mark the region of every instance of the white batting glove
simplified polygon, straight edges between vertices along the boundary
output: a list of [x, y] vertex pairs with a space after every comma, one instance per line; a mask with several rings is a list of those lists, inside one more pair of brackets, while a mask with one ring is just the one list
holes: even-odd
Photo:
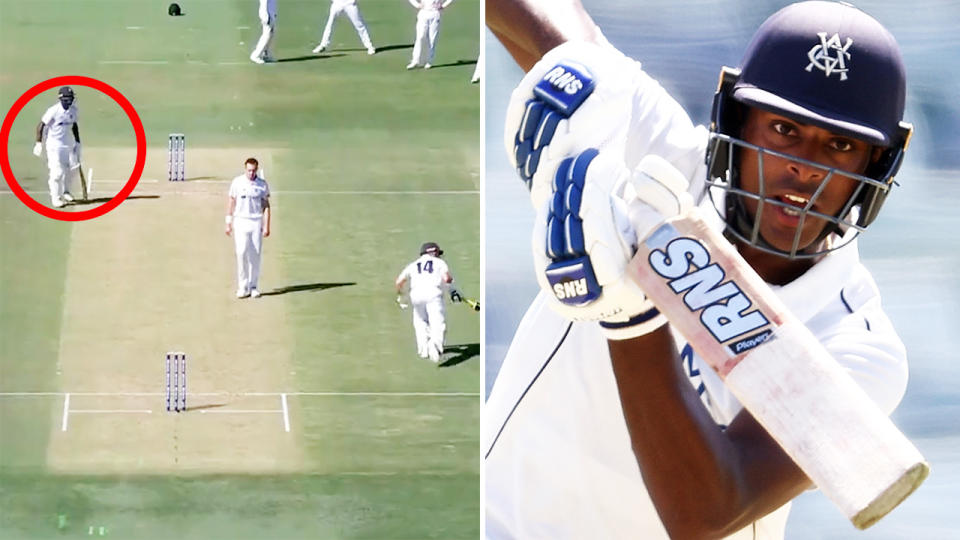
[[81, 143], [77, 142], [74, 147], [73, 151], [73, 155], [74, 163], [78, 165], [81, 164]]
[[643, 239], [664, 220], [686, 210], [693, 202], [686, 190], [685, 180], [679, 182], [672, 176], [665, 182], [661, 182], [660, 158], [645, 158], [633, 174], [617, 158], [589, 149], [572, 159], [564, 160], [559, 167], [552, 200], [541, 206], [533, 231], [533, 251], [538, 283], [552, 296], [551, 308], [570, 320], [598, 320], [607, 339], [626, 339], [649, 333], [667, 322], [641, 290], [626, 274], [627, 265], [636, 251], [638, 238]]
[[627, 57], [612, 47], [583, 42], [567, 42], [551, 50], [530, 70], [512, 94], [508, 107], [504, 131], [504, 143], [509, 158], [530, 191], [532, 204], [536, 210], [552, 195], [551, 186], [556, 168], [563, 159], [589, 148], [623, 153], [628, 123], [625, 119], [632, 109], [632, 103], [643, 74], [639, 63]]
[[40, 142], [36, 142], [33, 148], [33, 153], [36, 157], [40, 157], [42, 153], [42, 143]]
[[405, 310], [410, 306], [406, 303], [405, 303], [402, 295], [398, 295], [396, 299], [396, 302], [398, 306], [401, 310]]

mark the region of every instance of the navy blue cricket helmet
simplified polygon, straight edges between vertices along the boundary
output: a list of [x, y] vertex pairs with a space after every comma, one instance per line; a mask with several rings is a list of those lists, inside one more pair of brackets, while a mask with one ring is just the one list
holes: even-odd
[[868, 14], [848, 4], [837, 2], [814, 0], [789, 5], [769, 17], [759, 28], [747, 48], [739, 69], [723, 68], [713, 107], [711, 121], [711, 139], [707, 153], [708, 183], [729, 192], [722, 203], [728, 231], [738, 238], [770, 252], [793, 257], [811, 255], [777, 250], [758, 238], [758, 225], [746, 212], [739, 194], [771, 202], [738, 189], [738, 149], [752, 146], [739, 139], [747, 106], [773, 112], [801, 123], [817, 126], [838, 134], [862, 140], [883, 149], [880, 159], [870, 165], [863, 176], [844, 174], [862, 181], [839, 216], [816, 216], [831, 222], [823, 234], [853, 232], [846, 241], [831, 248], [841, 247], [872, 223], [891, 188], [912, 134], [912, 126], [902, 121], [905, 105], [906, 83], [905, 70], [898, 44], [890, 32]]

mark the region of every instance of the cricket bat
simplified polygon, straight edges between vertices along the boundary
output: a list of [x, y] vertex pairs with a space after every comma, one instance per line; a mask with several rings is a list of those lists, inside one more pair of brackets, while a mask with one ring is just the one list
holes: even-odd
[[475, 311], [480, 311], [480, 303], [476, 299], [470, 298], [465, 298], [465, 303]]
[[82, 197], [84, 201], [88, 200], [88, 187], [87, 180], [83, 172], [82, 168], [82, 164], [78, 164], [78, 171], [81, 183]]
[[[827, 497], [860, 529], [865, 529], [883, 517], [911, 494], [930, 473], [923, 456], [843, 369], [801, 321], [797, 319], [728, 241], [706, 223], [699, 210], [695, 209], [666, 221], [640, 242], [627, 272], [704, 360], [717, 372], [727, 387]], [[647, 157], [638, 168], [653, 176], [682, 174], [661, 158]]]

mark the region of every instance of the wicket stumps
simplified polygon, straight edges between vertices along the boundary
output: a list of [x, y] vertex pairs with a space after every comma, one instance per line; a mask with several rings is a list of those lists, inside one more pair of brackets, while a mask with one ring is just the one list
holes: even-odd
[[168, 352], [166, 355], [166, 410], [169, 412], [179, 412], [186, 411], [187, 385], [186, 367], [187, 365], [187, 357], [186, 353], [180, 352]]
[[185, 135], [181, 133], [171, 133], [168, 139], [168, 181], [185, 181]]

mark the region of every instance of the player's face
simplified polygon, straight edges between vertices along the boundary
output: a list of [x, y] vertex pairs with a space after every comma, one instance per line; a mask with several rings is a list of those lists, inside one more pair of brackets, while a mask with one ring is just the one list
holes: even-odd
[[62, 106], [64, 110], [67, 110], [72, 105], [74, 101], [74, 97], [72, 96], [61, 96], [59, 99]]
[[246, 167], [246, 174], [247, 178], [251, 180], [251, 181], [255, 179], [258, 171], [258, 166], [251, 163], [247, 163], [245, 167]]
[[[813, 199], [811, 210], [834, 217], [844, 208], [860, 181], [842, 175], [840, 171], [863, 174], [875, 151], [867, 142], [833, 133], [825, 129], [800, 123], [780, 115], [758, 109], [750, 109], [743, 130], [742, 139], [749, 143], [823, 165], [819, 168], [803, 162], [764, 153], [760, 162], [757, 151], [743, 148], [740, 162], [740, 180], [742, 189], [760, 194], [760, 182], [763, 182], [765, 197], [803, 209]], [[790, 252], [801, 221], [801, 212], [771, 204], [764, 204], [760, 219], [760, 234], [772, 247]], [[825, 220], [807, 214], [803, 222], [797, 249], [801, 251], [814, 243], [827, 224]], [[749, 215], [755, 217], [759, 204], [757, 200], [745, 198], [745, 205]], [[819, 196], [814, 197], [817, 189], [828, 179]], [[827, 176], [830, 169], [837, 170], [834, 174]]]

